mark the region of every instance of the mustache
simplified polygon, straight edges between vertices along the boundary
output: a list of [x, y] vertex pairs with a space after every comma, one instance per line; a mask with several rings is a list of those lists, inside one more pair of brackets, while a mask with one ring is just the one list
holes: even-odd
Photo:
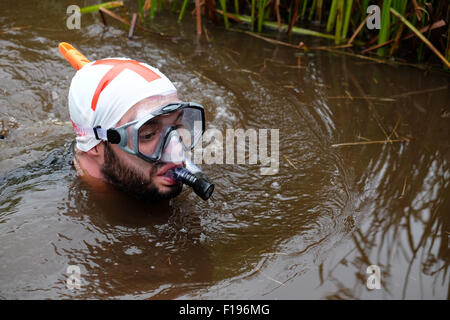
[[152, 167], [150, 171], [150, 176], [152, 176], [156, 174], [159, 170], [161, 168], [168, 163], [166, 162], [159, 161], [152, 163]]

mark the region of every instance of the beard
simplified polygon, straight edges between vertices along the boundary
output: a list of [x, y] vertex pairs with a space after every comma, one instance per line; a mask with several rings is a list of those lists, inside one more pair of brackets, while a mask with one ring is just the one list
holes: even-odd
[[150, 173], [148, 177], [123, 163], [119, 157], [115, 153], [108, 143], [105, 143], [104, 154], [104, 164], [101, 170], [105, 178], [111, 185], [137, 199], [149, 203], [156, 202], [169, 199], [175, 197], [181, 193], [183, 184], [179, 183], [171, 187], [169, 191], [161, 192], [156, 185], [152, 181], [160, 167], [167, 163], [157, 162], [153, 164]]

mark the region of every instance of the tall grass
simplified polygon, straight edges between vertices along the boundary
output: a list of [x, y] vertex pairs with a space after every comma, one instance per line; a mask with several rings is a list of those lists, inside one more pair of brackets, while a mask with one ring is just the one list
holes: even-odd
[[338, 44], [341, 42], [341, 36], [343, 21], [344, 1], [345, 0], [338, 0], [337, 3], [337, 15], [336, 19], [335, 38], [335, 43]]
[[[390, 37], [390, 28], [391, 24], [390, 22], [391, 18], [390, 14], [391, 0], [384, 0], [381, 15], [381, 27], [378, 38], [378, 44], [381, 44], [387, 41]], [[386, 56], [387, 54], [387, 49], [386, 47], [382, 47], [377, 50], [378, 55], [382, 56]]]
[[342, 32], [342, 37], [344, 40], [347, 36], [347, 34], [350, 22], [352, 8], [353, 6], [353, 0], [347, 0], [346, 3], [345, 13], [344, 18], [344, 24]]
[[262, 31], [263, 24], [264, 20], [264, 15], [266, 3], [269, 0], [258, 0], [258, 14], [257, 29], [259, 33]]
[[229, 24], [228, 17], [227, 13], [226, 0], [220, 0], [220, 4], [222, 8], [224, 15], [223, 13], [225, 28], [227, 29], [229, 28]]
[[328, 33], [332, 31], [335, 23], [337, 12], [337, 8], [338, 0], [332, 0], [331, 8], [330, 8], [328, 20], [326, 28], [326, 32]]
[[313, 0], [310, 10], [310, 13], [308, 19], [311, 20], [313, 19], [314, 13], [316, 8], [317, 2], [317, 0]]
[[[438, 52], [448, 61], [450, 57], [450, 33], [447, 0], [385, 0], [381, 1], [367, 0], [331, 0], [327, 1], [319, 0], [240, 0], [205, 0], [200, 3], [208, 8], [199, 11], [208, 16], [213, 23], [222, 23], [215, 18], [217, 13], [221, 15], [226, 29], [231, 25], [241, 27], [243, 22], [251, 31], [261, 33], [268, 29], [273, 29], [283, 32], [333, 39], [336, 45], [341, 44], [351, 36], [353, 48], [367, 54], [376, 54], [381, 57], [400, 55], [420, 62], [430, 58], [439, 57]], [[145, 7], [149, 8], [151, 18], [155, 17], [157, 7], [161, 9], [164, 4], [170, 4], [172, 10], [179, 11], [178, 16], [180, 22], [188, 12], [194, 12], [195, 0], [145, 0], [137, 0], [141, 21], [145, 25]], [[371, 5], [379, 5], [381, 10], [381, 25], [379, 30], [370, 30], [364, 26], [362, 22], [367, 21], [367, 8]], [[123, 5], [122, 1], [112, 1], [93, 6], [82, 8], [82, 13], [97, 12], [99, 7], [110, 8]], [[439, 22], [439, 26], [433, 29], [428, 28], [420, 35], [406, 36], [411, 34], [410, 27], [406, 27], [405, 21], [418, 30]], [[391, 9], [404, 18], [403, 20], [396, 16]], [[434, 51], [424, 39], [433, 45]], [[203, 19], [201, 23], [206, 24], [207, 19]], [[303, 39], [306, 45], [308, 40]], [[235, 19], [242, 23], [236, 23]]]
[[303, 5], [301, 13], [301, 20], [303, 20], [305, 15], [308, 3], [308, 0], [303, 0]]
[[[446, 55], [446, 60], [449, 61], [450, 61], [450, 23], [449, 25], [447, 37]], [[450, 68], [447, 67], [447, 69], [450, 69]]]
[[256, 0], [251, 0], [251, 31], [254, 31], [255, 12]]
[[90, 6], [82, 8], [81, 8], [80, 12], [83, 14], [89, 13], [96, 12], [98, 11], [100, 7], [107, 9], [110, 9], [123, 6], [124, 5], [123, 1], [109, 1], [111, 2], [106, 2]]
[[187, 5], [189, 1], [190, 0], [183, 0], [183, 1], [180, 12], [178, 17], [178, 21], [181, 21], [183, 19], [186, 9]]

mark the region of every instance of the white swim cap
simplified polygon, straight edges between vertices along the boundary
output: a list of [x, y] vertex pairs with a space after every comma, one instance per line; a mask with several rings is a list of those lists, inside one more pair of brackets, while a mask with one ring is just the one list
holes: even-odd
[[100, 126], [105, 129], [113, 128], [130, 108], [143, 99], [153, 96], [175, 93], [176, 89], [170, 80], [157, 69], [152, 67], [147, 64], [125, 58], [108, 58], [87, 63], [76, 73], [72, 80], [69, 92], [69, 111], [74, 129], [77, 134], [76, 140], [78, 149], [86, 152], [101, 142], [84, 130]]

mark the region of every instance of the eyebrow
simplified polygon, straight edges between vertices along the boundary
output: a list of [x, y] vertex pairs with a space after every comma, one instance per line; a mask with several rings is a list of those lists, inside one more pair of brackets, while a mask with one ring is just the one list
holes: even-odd
[[[157, 125], [159, 125], [160, 120], [156, 117], [146, 122], [142, 127], [143, 128], [148, 126], [151, 127]], [[177, 116], [174, 121], [175, 122], [176, 122], [182, 118], [184, 114], [184, 110], [180, 110]], [[164, 116], [168, 116], [171, 114], [167, 114]]]

